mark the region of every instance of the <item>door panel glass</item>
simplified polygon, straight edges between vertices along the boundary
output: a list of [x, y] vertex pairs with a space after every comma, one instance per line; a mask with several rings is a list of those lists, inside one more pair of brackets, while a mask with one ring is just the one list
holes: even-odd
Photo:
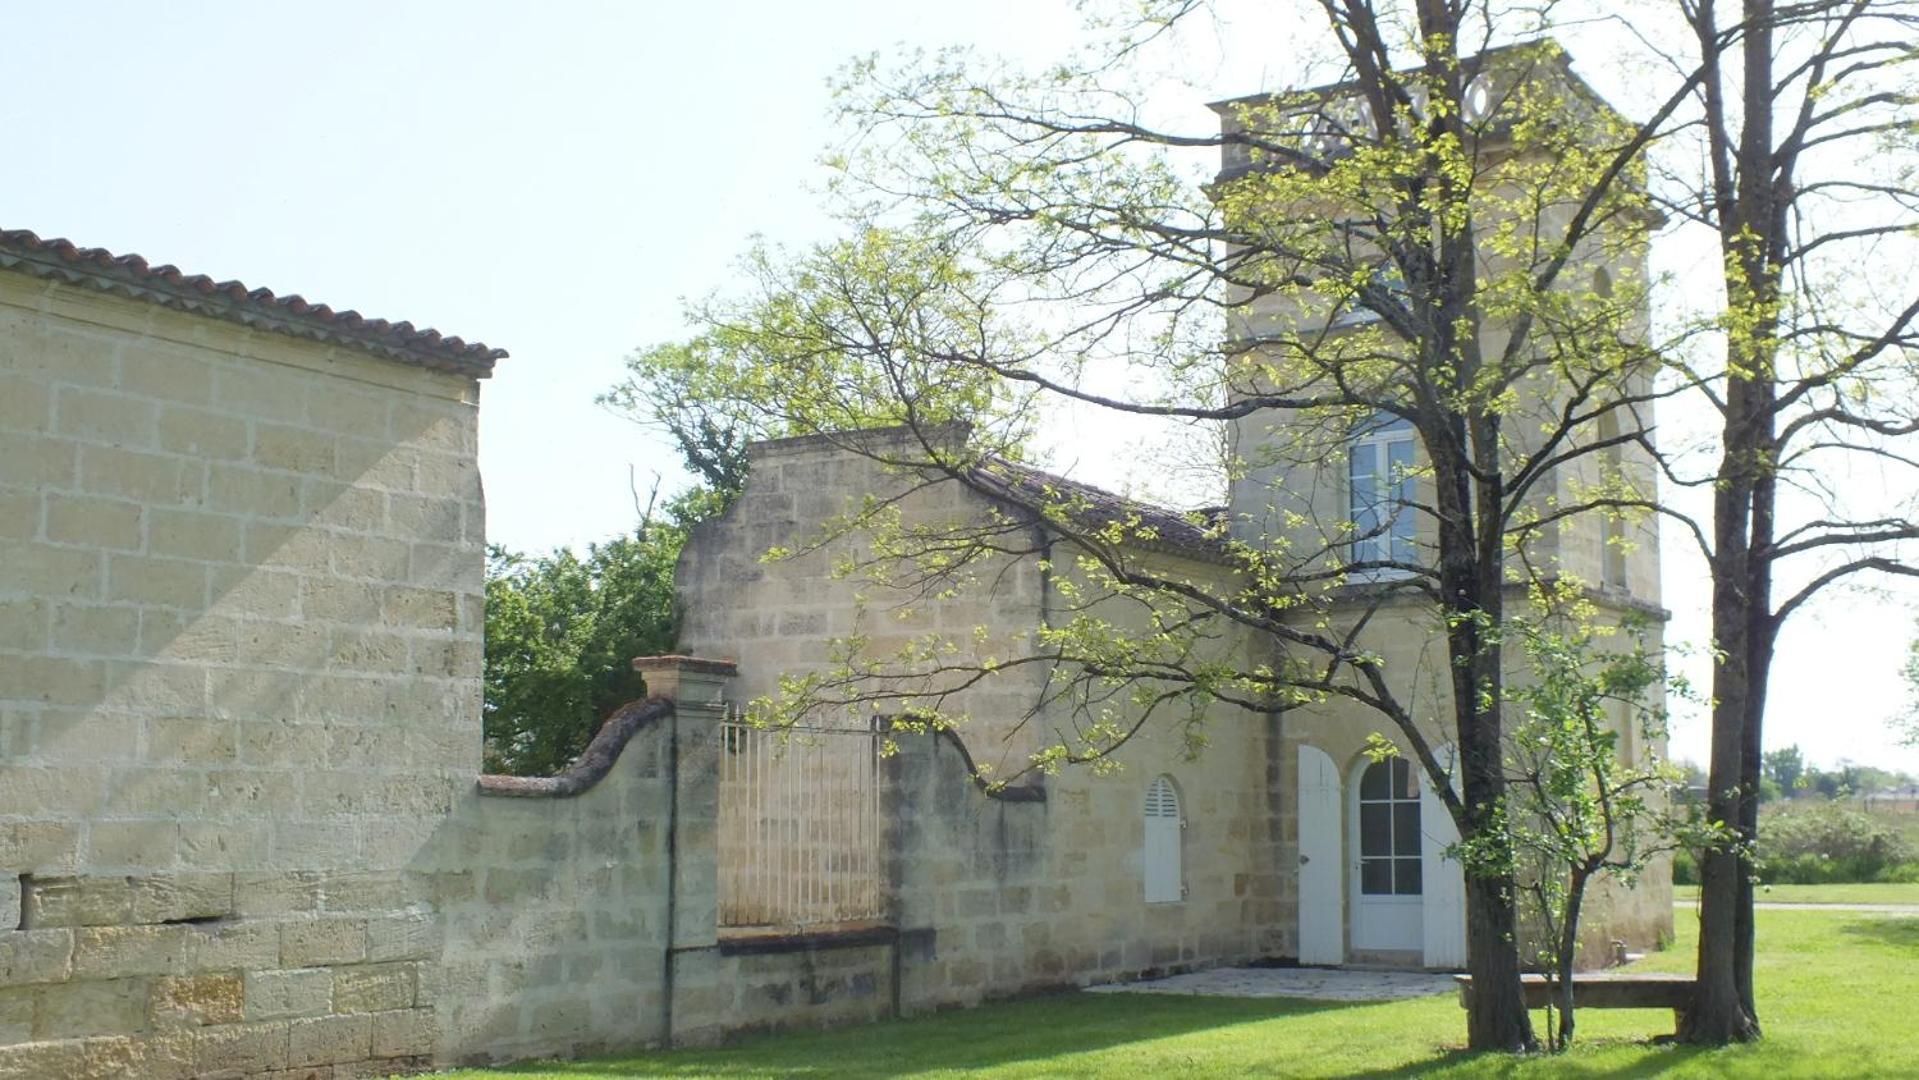
[[1413, 767], [1403, 759], [1395, 758], [1369, 765], [1359, 777], [1358, 832], [1362, 895], [1419, 896], [1423, 887], [1421, 863], [1422, 844], [1420, 788]]
[[1420, 849], [1420, 805], [1416, 802], [1397, 802], [1392, 804], [1393, 824], [1393, 852], [1400, 855], [1417, 854]]
[[1395, 886], [1393, 891], [1397, 895], [1420, 895], [1422, 891], [1422, 867], [1420, 859], [1416, 858], [1398, 858], [1393, 861], [1395, 869]]
[[1375, 764], [1368, 767], [1362, 775], [1360, 789], [1360, 799], [1365, 800], [1384, 800], [1390, 797], [1390, 787], [1387, 768], [1382, 764]]
[[1390, 807], [1383, 803], [1362, 803], [1360, 810], [1360, 836], [1362, 857], [1377, 856], [1390, 856], [1394, 854], [1393, 838], [1390, 829]]

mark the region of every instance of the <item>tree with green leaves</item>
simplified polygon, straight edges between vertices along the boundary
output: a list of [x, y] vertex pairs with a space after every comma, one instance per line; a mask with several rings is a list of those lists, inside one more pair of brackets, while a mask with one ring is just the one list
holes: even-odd
[[1510, 763], [1512, 847], [1518, 858], [1521, 889], [1536, 928], [1539, 962], [1552, 976], [1557, 1023], [1548, 1036], [1550, 1048], [1563, 1051], [1575, 1038], [1577, 1002], [1573, 977], [1580, 954], [1582, 919], [1591, 887], [1605, 879], [1631, 889], [1656, 858], [1702, 839], [1697, 810], [1667, 796], [1683, 774], [1663, 758], [1666, 689], [1685, 695], [1684, 683], [1669, 686], [1663, 650], [1646, 636], [1642, 624], [1593, 623], [1591, 606], [1575, 591], [1535, 589], [1534, 615], [1509, 618], [1506, 633], [1526, 659], [1528, 677], [1514, 680], [1507, 694], [1513, 708]]
[[1699, 469], [1675, 455], [1659, 458], [1668, 483], [1710, 490], [1712, 512], [1690, 531], [1707, 559], [1712, 585], [1713, 674], [1709, 815], [1732, 839], [1707, 849], [1702, 862], [1698, 992], [1681, 1035], [1707, 1045], [1756, 1038], [1760, 1032], [1754, 987], [1753, 849], [1758, 835], [1766, 693], [1779, 632], [1792, 614], [1832, 586], [1874, 576], [1919, 575], [1919, 460], [1910, 444], [1919, 431], [1919, 284], [1883, 270], [1919, 257], [1919, 49], [1919, 6], [1905, 0], [1809, 0], [1805, 2], [1682, 0], [1676, 48], [1653, 47], [1673, 79], [1695, 88], [1672, 133], [1676, 152], [1651, 188], [1666, 215], [1713, 238], [1719, 261], [1719, 291], [1692, 290], [1678, 318], [1698, 331], [1687, 346], [1665, 351], [1670, 368], [1714, 408], [1719, 427]]
[[1801, 749], [1795, 744], [1788, 747], [1765, 753], [1763, 758], [1764, 780], [1774, 785], [1780, 797], [1790, 798], [1793, 792], [1799, 788], [1806, 773], [1806, 765]]
[[494, 546], [489, 549], [485, 600], [484, 765], [489, 772], [537, 776], [556, 774], [584, 750], [604, 719], [620, 706], [645, 696], [644, 680], [630, 666], [634, 656], [670, 652], [674, 640], [673, 569], [686, 534], [685, 504], [669, 508], [667, 522], [646, 521], [635, 533], [589, 546], [583, 557], [567, 549], [532, 558]]
[[[841, 88], [854, 151], [841, 159], [840, 210], [854, 239], [782, 263], [756, 256], [737, 295], [696, 307], [697, 347], [644, 353], [682, 399], [768, 434], [818, 434], [879, 457], [907, 483], [958, 482], [1004, 509], [973, 523], [913, 524], [883, 495], [851, 509], [837, 529], [867, 537], [869, 557], [847, 571], [934, 594], [1003, 557], [1032, 556], [1073, 588], [1071, 607], [1038, 627], [1018, 654], [974, 657], [955, 642], [921, 639], [884, 655], [848, 639], [839, 670], [792, 680], [772, 719], [865, 704], [941, 725], [946, 687], [1043, 670], [1042, 703], [1068, 702], [1087, 721], [1033, 755], [1032, 768], [1104, 762], [1151, 717], [1196, 724], [1214, 701], [1261, 711], [1333, 703], [1362, 710], [1406, 746], [1468, 844], [1507, 848], [1508, 598], [1530, 578], [1575, 575], [1558, 542], [1584, 522], [1637, 515], [1653, 500], [1643, 459], [1657, 387], [1644, 326], [1645, 148], [1688, 91], [1678, 87], [1648, 122], [1632, 124], [1597, 100], [1550, 43], [1494, 50], [1492, 34], [1537, 27], [1527, 7], [1472, 17], [1460, 6], [1327, 3], [1318, 8], [1335, 81], [1223, 104], [1216, 132], [1165, 131], [1141, 121], [1125, 70], [1198, 6], [1153, 4], [1101, 54], [1038, 74], [979, 70], [957, 53], [888, 68], [859, 63]], [[1229, 428], [1235, 446], [1233, 507], [1172, 522], [1102, 502], [1082, 487], [1015, 467], [1049, 408]], [[1467, 881], [1468, 962], [1478, 987], [1467, 1025], [1473, 1048], [1528, 1049], [1536, 1043], [1520, 993], [1517, 910], [1511, 856], [1477, 862]], [[1413, 686], [1376, 651], [1370, 629], [1411, 605], [1426, 613], [1447, 657], [1439, 687]], [[1149, 554], [1177, 531], [1220, 551], [1224, 573], [1199, 573]], [[1370, 438], [1414, 449], [1373, 459], [1364, 500], [1300, 499], [1355, 484], [1354, 442]], [[1206, 184], [1190, 182], [1182, 164], [1193, 151], [1218, 155], [1224, 167]], [[904, 433], [882, 441], [837, 435], [881, 417]], [[1442, 743], [1460, 748], [1457, 780], [1441, 760]]]

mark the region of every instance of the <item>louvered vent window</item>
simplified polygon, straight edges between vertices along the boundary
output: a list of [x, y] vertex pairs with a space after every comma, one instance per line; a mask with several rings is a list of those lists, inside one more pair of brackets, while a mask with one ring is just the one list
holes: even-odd
[[1153, 780], [1147, 791], [1144, 812], [1144, 839], [1143, 860], [1144, 898], [1147, 903], [1178, 902], [1183, 896], [1181, 817], [1178, 795], [1169, 777], [1162, 775]]

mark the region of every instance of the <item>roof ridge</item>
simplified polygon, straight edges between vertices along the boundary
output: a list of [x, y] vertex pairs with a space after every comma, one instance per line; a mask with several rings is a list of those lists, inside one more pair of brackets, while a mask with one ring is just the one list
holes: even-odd
[[281, 296], [266, 288], [252, 288], [235, 279], [217, 281], [207, 275], [189, 275], [170, 263], [155, 266], [138, 254], [116, 254], [104, 248], [80, 246], [64, 238], [42, 238], [27, 229], [0, 229], [0, 267], [189, 312], [215, 317], [290, 336], [347, 345], [397, 361], [484, 378], [508, 352], [403, 321], [393, 322], [310, 302], [296, 292]]
[[[1157, 546], [1214, 561], [1225, 561], [1229, 553], [1224, 538], [1215, 532], [1225, 514], [1217, 507], [1182, 510], [1141, 500], [994, 454], [980, 464], [987, 469], [996, 467], [1012, 475], [995, 476], [987, 471], [985, 480], [1011, 489], [1021, 485], [1060, 486], [1071, 489], [1092, 505], [1067, 509], [1094, 526], [1111, 524], [1122, 515], [1135, 518], [1158, 533]], [[999, 496], [1023, 506], [1010, 489]], [[1146, 539], [1137, 536], [1128, 538], [1136, 543]]]

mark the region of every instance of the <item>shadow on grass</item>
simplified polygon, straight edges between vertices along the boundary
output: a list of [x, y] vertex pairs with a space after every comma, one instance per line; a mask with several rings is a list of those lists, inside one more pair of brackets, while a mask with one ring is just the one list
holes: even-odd
[[1864, 938], [1899, 949], [1919, 952], [1919, 917], [1876, 916], [1851, 920], [1841, 928], [1841, 933], [1850, 936]]
[[1354, 1003], [1145, 994], [1095, 995], [1069, 992], [1013, 1000], [848, 1028], [785, 1031], [744, 1037], [715, 1049], [688, 1049], [578, 1062], [532, 1062], [498, 1068], [500, 1074], [580, 1075], [598, 1077], [888, 1077], [942, 1070], [961, 1072], [992, 1069], [1235, 1026], [1355, 1007]]
[[[1004, 1068], [1022, 1076], [1061, 1075], [1106, 1075], [1108, 1069], [1142, 1068], [1140, 1078], [1194, 1072], [1226, 1077], [1237, 1065], [1262, 1075], [1287, 1075], [1288, 1061], [1310, 1061], [1313, 1074], [1380, 1077], [1501, 1077], [1514, 1075], [1625, 1078], [1660, 1076], [1710, 1051], [1678, 1046], [1652, 1046], [1642, 1040], [1600, 1039], [1583, 1044], [1631, 1049], [1633, 1060], [1594, 1060], [1585, 1055], [1514, 1057], [1431, 1047], [1424, 1059], [1398, 1066], [1340, 1065], [1345, 1048], [1333, 1030], [1285, 1031], [1289, 1019], [1315, 1025], [1343, 1011], [1381, 1008], [1382, 1004], [1164, 995], [1097, 995], [1068, 993], [1016, 1000], [852, 1028], [790, 1031], [746, 1037], [714, 1049], [661, 1052], [582, 1062], [529, 1063], [500, 1069], [500, 1073], [582, 1078], [715, 1077], [751, 1080], [798, 1077], [886, 1078], [947, 1072], [992, 1074]], [[1072, 1062], [1075, 1056], [1184, 1036], [1214, 1034], [1224, 1042], [1256, 1042], [1273, 1056], [1255, 1064], [1229, 1048], [1218, 1061], [1205, 1048], [1097, 1062]]]
[[1713, 1049], [1672, 1044], [1654, 1045], [1646, 1041], [1601, 1039], [1576, 1042], [1576, 1049], [1587, 1050], [1604, 1047], [1623, 1047], [1646, 1056], [1627, 1062], [1614, 1062], [1573, 1055], [1507, 1056], [1475, 1053], [1456, 1048], [1437, 1052], [1432, 1058], [1392, 1069], [1358, 1074], [1371, 1078], [1414, 1078], [1434, 1076], [1490, 1077], [1520, 1074], [1610, 1080], [1629, 1080], [1666, 1076], [1694, 1059], [1721, 1052]]

